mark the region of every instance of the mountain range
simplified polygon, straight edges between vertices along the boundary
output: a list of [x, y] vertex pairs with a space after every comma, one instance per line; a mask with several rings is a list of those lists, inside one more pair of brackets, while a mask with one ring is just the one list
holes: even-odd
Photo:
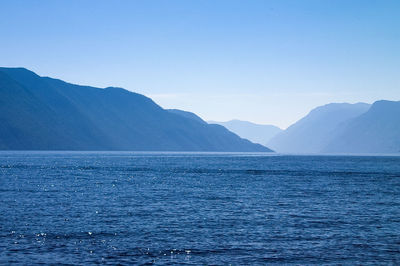
[[269, 125], [260, 125], [244, 121], [234, 120], [226, 122], [205, 121], [194, 113], [175, 109], [163, 109], [148, 97], [116, 87], [109, 87], [104, 89], [87, 86], [82, 86], [47, 77], [41, 77], [33, 72], [23, 68], [0, 68], [0, 150], [121, 150], [144, 151], [227, 151], [250, 152], [272, 152], [264, 144], [280, 153], [400, 153], [400, 101], [378, 101], [372, 104], [360, 103], [353, 104], [343, 103], [333, 103], [318, 107], [285, 130]]
[[309, 114], [274, 137], [268, 143], [269, 147], [281, 153], [395, 153], [400, 152], [400, 102], [392, 101], [377, 101], [371, 105], [364, 103], [349, 104], [347, 103], [334, 103], [318, 107], [312, 110]]
[[0, 68], [0, 149], [5, 150], [122, 150], [145, 151], [227, 151], [270, 152], [271, 150], [259, 144], [253, 143], [236, 135], [220, 125], [209, 125], [200, 118], [191, 113], [178, 110], [164, 110], [149, 98], [120, 88], [110, 87], [103, 89], [87, 86], [74, 85], [60, 80], [47, 77], [41, 77], [29, 70], [22, 68]]
[[396, 153], [400, 152], [400, 101], [390, 101], [382, 100], [374, 103], [372, 105], [365, 113], [342, 124], [336, 131], [330, 142], [322, 151], [323, 152], [338, 153]]
[[213, 124], [217, 124], [221, 125], [225, 127], [229, 130], [235, 133], [243, 138], [245, 138], [253, 142], [265, 145], [276, 135], [283, 130], [273, 125], [268, 125], [256, 124], [251, 122], [238, 120], [234, 119], [236, 120], [231, 120], [226, 122], [208, 121], [208, 123]]

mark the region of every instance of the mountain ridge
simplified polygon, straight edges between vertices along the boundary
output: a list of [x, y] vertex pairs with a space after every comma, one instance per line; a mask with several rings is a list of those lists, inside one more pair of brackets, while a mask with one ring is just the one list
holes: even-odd
[[339, 132], [338, 132], [331, 141], [322, 151], [325, 152], [356, 153], [396, 153], [400, 152], [400, 101], [379, 100], [379, 101], [374, 102], [368, 111], [340, 126]]
[[35, 73], [24, 68], [0, 68], [0, 120], [3, 125], [0, 129], [0, 149], [50, 150], [119, 150], [186, 151], [272, 151], [265, 147], [241, 138], [224, 128], [214, 127], [171, 113], [157, 105], [154, 101], [146, 96], [115, 87], [99, 88], [71, 84], [61, 80], [48, 77], [41, 77]]
[[206, 121], [210, 124], [217, 124], [221, 125], [225, 127], [229, 130], [244, 138], [248, 139], [254, 142], [259, 144], [266, 145], [272, 137], [273, 137], [277, 134], [283, 130], [278, 127], [273, 125], [264, 125], [236, 119], [235, 119], [224, 122], [212, 121]]
[[331, 140], [331, 136], [339, 125], [366, 112], [370, 107], [370, 105], [365, 103], [357, 103], [353, 104], [345, 103], [330, 103], [313, 109], [305, 116], [274, 137], [267, 145], [279, 152], [290, 153], [320, 153], [323, 149]]

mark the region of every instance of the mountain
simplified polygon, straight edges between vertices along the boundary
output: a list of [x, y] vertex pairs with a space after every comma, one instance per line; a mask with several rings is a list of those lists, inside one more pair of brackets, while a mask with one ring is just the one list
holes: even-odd
[[355, 118], [368, 111], [371, 105], [364, 103], [351, 104], [345, 103], [332, 103], [327, 105], [321, 106], [314, 109], [306, 116], [294, 124], [274, 137], [268, 142], [268, 146], [277, 151], [277, 152], [288, 153], [319, 153], [324, 150], [327, 145], [331, 142], [333, 137], [338, 134], [339, 128], [352, 119]]
[[0, 149], [15, 150], [125, 150], [150, 151], [272, 151], [265, 147], [243, 139], [219, 125], [209, 125], [170, 111], [164, 110], [150, 99], [142, 95], [119, 88], [111, 87], [103, 89], [87, 86], [74, 85], [63, 81], [46, 77], [41, 77], [24, 68], [0, 68]]
[[229, 120], [231, 121], [224, 122], [208, 121], [208, 123], [213, 124], [218, 124], [223, 126], [240, 136], [240, 137], [248, 139], [253, 142], [265, 145], [273, 137], [277, 134], [283, 130], [275, 126], [271, 125], [264, 125], [252, 123], [247, 121], [235, 120]]
[[341, 126], [335, 136], [323, 150], [324, 152], [343, 153], [396, 153], [400, 152], [400, 101], [386, 101], [382, 100], [374, 103], [368, 111], [342, 125]]
[[197, 115], [191, 112], [175, 109], [167, 109], [168, 112], [182, 116], [186, 118], [188, 118], [196, 121], [203, 124], [207, 124], [206, 122]]

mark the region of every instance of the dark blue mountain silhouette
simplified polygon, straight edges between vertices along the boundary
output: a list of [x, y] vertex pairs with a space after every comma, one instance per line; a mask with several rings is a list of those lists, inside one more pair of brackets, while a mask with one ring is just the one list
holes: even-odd
[[167, 111], [169, 111], [171, 113], [177, 114], [186, 118], [192, 119], [203, 124], [208, 124], [204, 120], [197, 115], [191, 112], [181, 110], [177, 109], [167, 109]]
[[164, 110], [150, 99], [142, 95], [119, 88], [112, 87], [101, 89], [88, 86], [81, 86], [72, 84], [56, 79], [41, 77], [24, 68], [0, 68], [0, 149], [25, 150], [120, 150], [155, 151], [272, 151], [265, 147], [241, 138], [221, 126], [206, 124], [173, 111]]

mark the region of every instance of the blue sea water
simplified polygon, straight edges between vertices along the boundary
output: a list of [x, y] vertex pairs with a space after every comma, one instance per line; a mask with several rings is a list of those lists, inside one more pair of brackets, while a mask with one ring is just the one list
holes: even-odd
[[233, 265], [252, 264], [400, 264], [400, 156], [288, 156], [257, 154], [86, 152], [0, 152], [0, 264], [18, 264], [29, 265], [43, 263], [84, 264], [193, 264]]

